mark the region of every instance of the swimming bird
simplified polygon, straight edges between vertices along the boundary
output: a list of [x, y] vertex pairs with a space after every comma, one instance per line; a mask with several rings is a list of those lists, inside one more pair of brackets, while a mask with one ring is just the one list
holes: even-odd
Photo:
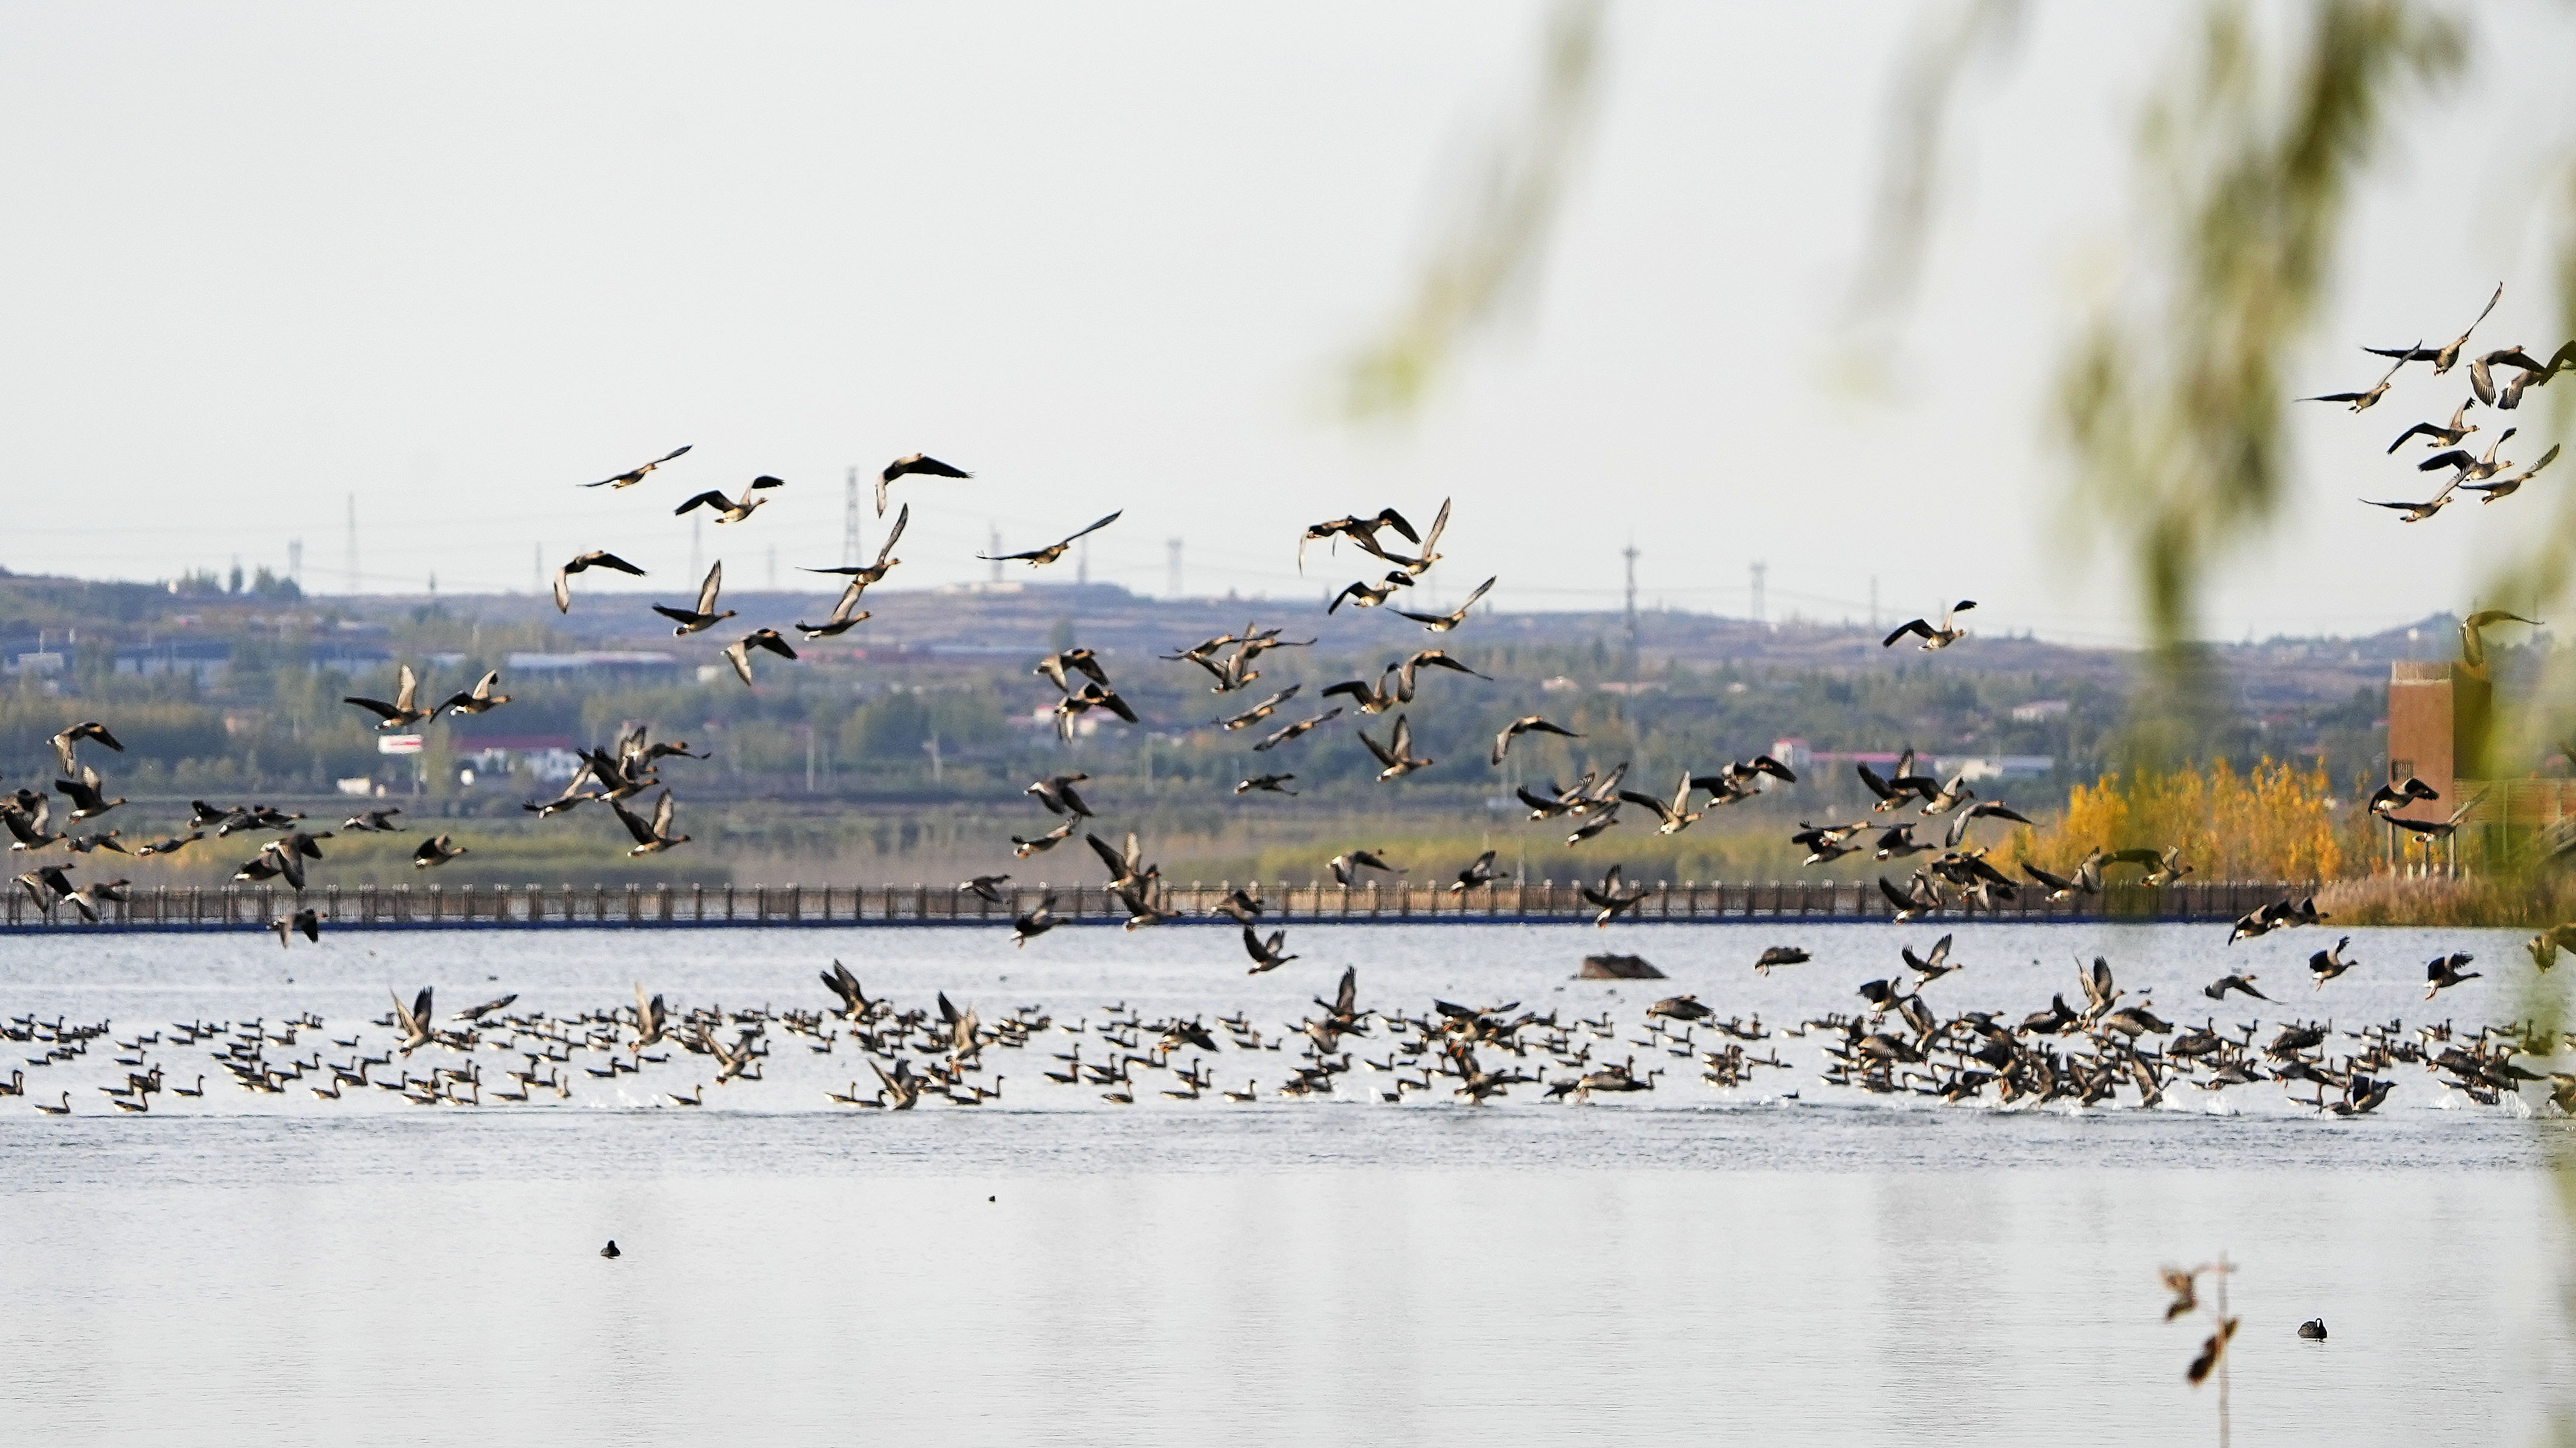
[[2421, 434], [2432, 439], [2432, 445], [2445, 447], [2457, 444], [2470, 434], [2478, 430], [2475, 424], [2465, 424], [2466, 407], [2474, 404], [2474, 398], [2461, 401], [2448, 426], [2419, 422], [2400, 434], [2386, 451], [2392, 455], [2408, 440]]
[[1463, 625], [1471, 609], [1495, 584], [1497, 577], [1489, 577], [1477, 586], [1458, 607], [1446, 614], [1432, 615], [1395, 610], [1398, 615], [1424, 625], [1425, 632], [1442, 633], [1452, 631]]
[[1008, 561], [1026, 561], [1032, 568], [1056, 562], [1069, 550], [1074, 542], [1117, 521], [1124, 513], [1120, 510], [1104, 517], [1057, 542], [1040, 548], [1023, 552], [1000, 555], [976, 555], [980, 560], [993, 562]]
[[2474, 957], [2467, 952], [2456, 952], [2446, 957], [2437, 957], [2429, 963], [2426, 969], [2427, 987], [2424, 998], [2430, 1001], [2439, 991], [2482, 976], [2479, 972], [2461, 972], [2460, 967], [2471, 962]]
[[1388, 744], [1381, 746], [1364, 730], [1355, 731], [1363, 743], [1383, 767], [1376, 776], [1377, 782], [1387, 782], [1430, 766], [1437, 761], [1412, 755], [1412, 738], [1407, 716], [1398, 714]]
[[1898, 627], [1883, 640], [1882, 648], [1892, 647], [1895, 642], [1910, 635], [1918, 635], [1924, 639], [1921, 649], [1927, 651], [1945, 648], [1967, 636], [1969, 630], [1954, 626], [1955, 615], [1978, 607], [1974, 600], [1961, 600], [1946, 609], [1938, 629], [1925, 618], [1917, 618]]
[[1298, 777], [1292, 773], [1274, 773], [1250, 776], [1238, 782], [1232, 792], [1238, 795], [1253, 791], [1273, 792], [1294, 796], [1300, 792], [1286, 789], [1282, 786]]
[[2416, 348], [2402, 349], [2407, 355], [2398, 355], [2387, 373], [2373, 386], [2365, 391], [2332, 394], [2294, 399], [2305, 401], [2321, 401], [2349, 403], [2351, 411], [2357, 413], [2373, 406], [2385, 395], [2395, 374], [2420, 348], [2420, 342]]
[[878, 516], [884, 516], [888, 499], [888, 488], [899, 477], [910, 475], [932, 476], [956, 479], [970, 479], [972, 474], [917, 452], [887, 464], [878, 476], [875, 489], [875, 509]]
[[600, 1256], [609, 1259], [615, 1259], [623, 1255], [614, 1239], [610, 1239], [600, 1251]]
[[749, 651], [756, 647], [791, 660], [799, 658], [792, 647], [775, 629], [763, 628], [754, 631], [724, 649], [723, 654], [746, 687], [754, 682], [749, 660]]
[[2350, 936], [2339, 938], [2333, 949], [2319, 951], [2310, 956], [2309, 964], [2315, 983], [2315, 988], [2319, 990], [2329, 981], [2352, 968], [2358, 961], [2344, 959], [2342, 952], [2349, 943]]
[[685, 445], [652, 461], [631, 470], [597, 482], [579, 485], [588, 488], [606, 486], [621, 489], [642, 481], [647, 475], [663, 464], [674, 460], [690, 452], [693, 445]]
[[658, 604], [651, 605], [653, 611], [675, 621], [674, 637], [683, 636], [703, 631], [726, 619], [736, 616], [734, 610], [714, 611], [722, 583], [722, 563], [719, 559], [711, 566], [702, 583], [694, 609], [676, 609]]
[[2474, 483], [2463, 484], [2465, 490], [2479, 492], [2484, 495], [2482, 502], [2492, 503], [2512, 494], [2553, 461], [2560, 454], [2561, 446], [2553, 444], [2539, 460], [2521, 472], [2496, 482]]
[[436, 708], [424, 709], [416, 707], [417, 678], [408, 664], [400, 667], [397, 697], [392, 703], [359, 696], [346, 696], [342, 702], [359, 707], [379, 716], [379, 721], [374, 727], [380, 732], [396, 730], [424, 721], [434, 716]]
[[553, 578], [553, 595], [560, 613], [568, 613], [571, 596], [568, 581], [570, 576], [596, 567], [625, 573], [634, 576], [645, 576], [645, 570], [611, 553], [604, 551], [593, 551], [576, 557], [560, 566]]
[[458, 692], [441, 701], [434, 712], [444, 712], [450, 715], [479, 715], [510, 701], [510, 696], [492, 693], [499, 676], [497, 670], [486, 673], [471, 689]]
[[413, 852], [412, 860], [416, 868], [426, 868], [442, 865], [467, 852], [466, 848], [455, 844], [450, 835], [442, 833], [421, 843]]
[[1568, 738], [1580, 738], [1585, 737], [1534, 714], [1514, 720], [1496, 735], [1491, 755], [1491, 762], [1499, 767], [1508, 752], [1511, 742], [1521, 734], [1533, 732], [1552, 734]]
[[615, 800], [610, 801], [611, 808], [637, 843], [628, 851], [631, 857], [666, 851], [690, 840], [688, 835], [671, 833], [674, 805], [670, 791], [665, 788], [658, 799], [650, 822]]
[[2328, 1331], [2321, 1317], [2301, 1324], [2297, 1330], [2298, 1337], [2304, 1340], [2323, 1341], [2328, 1339]]
[[1272, 932], [1265, 942], [1248, 923], [1242, 929], [1243, 944], [1247, 954], [1254, 963], [1247, 973], [1257, 975], [1276, 968], [1301, 957], [1283, 952], [1285, 930]]
[[1344, 712], [1339, 705], [1321, 714], [1286, 726], [1270, 735], [1254, 746], [1256, 752], [1266, 751], [1283, 743], [1289, 742], [1338, 717]]
[[2432, 363], [2433, 376], [2444, 375], [2454, 365], [2474, 330], [2493, 310], [2500, 301], [2504, 288], [2501, 281], [2489, 301], [2479, 315], [2459, 337], [2441, 348], [2425, 349], [2420, 341], [2412, 347], [2396, 349], [2363, 348], [2367, 352], [2404, 361], [2426, 361]]
[[786, 486], [783, 479], [769, 475], [760, 475], [750, 482], [739, 500], [730, 499], [720, 491], [710, 490], [694, 495], [674, 510], [675, 517], [705, 506], [717, 514], [715, 521], [720, 525], [735, 523], [745, 520], [767, 500], [759, 495], [762, 491]]
[[70, 1100], [68, 1090], [61, 1093], [61, 1101], [59, 1105], [47, 1105], [39, 1101], [30, 1103], [40, 1112], [53, 1115], [66, 1115], [71, 1114]]

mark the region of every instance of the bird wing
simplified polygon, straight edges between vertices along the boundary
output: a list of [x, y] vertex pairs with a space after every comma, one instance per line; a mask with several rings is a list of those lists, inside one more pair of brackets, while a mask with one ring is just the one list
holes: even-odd
[[398, 692], [394, 707], [403, 714], [414, 711], [417, 680], [411, 667], [406, 664], [400, 668]]
[[1068, 544], [1072, 542], [1108, 526], [1118, 520], [1123, 514], [1123, 509], [1104, 517], [1066, 537], [1063, 542]]
[[726, 647], [722, 652], [741, 680], [747, 686], [754, 682], [747, 656], [747, 645], [739, 641]]
[[721, 590], [721, 560], [717, 560], [710, 568], [703, 581], [699, 593], [695, 612], [701, 615], [712, 613]]
[[570, 598], [567, 569], [559, 567], [553, 578], [552, 591], [560, 613], [568, 613]]
[[763, 629], [748, 637], [747, 642], [794, 661], [798, 656], [789, 644], [773, 630]]
[[1927, 620], [1918, 618], [1898, 627], [1883, 639], [1882, 648], [1890, 647], [1899, 640], [1910, 635], [1918, 635], [1929, 638], [1933, 632]]
[[674, 814], [674, 802], [670, 791], [665, 789], [658, 800], [652, 823], [652, 833], [656, 839], [668, 838]]
[[708, 506], [720, 512], [730, 510], [733, 506], [732, 500], [722, 493], [710, 490], [695, 495], [674, 509], [674, 516], [682, 515], [702, 506]]
[[1365, 729], [1355, 730], [1362, 742], [1382, 766], [1392, 767], [1398, 762], [1397, 757], [1371, 737]]
[[651, 824], [643, 818], [626, 808], [622, 801], [611, 799], [609, 804], [619, 820], [638, 844], [648, 845], [654, 843], [655, 833]]
[[1452, 617], [1463, 617], [1496, 583], [1498, 576], [1490, 576], [1472, 591], [1465, 601], [1453, 613]]
[[[892, 551], [904, 531], [909, 519], [909, 506], [907, 502], [900, 510], [877, 556], [876, 568], [881, 572], [890, 565]], [[882, 501], [878, 510], [882, 514]], [[882, 484], [879, 491], [882, 497]]]
[[2475, 455], [2463, 448], [2454, 448], [2433, 455], [2418, 464], [2419, 471], [2432, 471], [2447, 467], [2464, 468], [2474, 466], [2477, 460]]
[[1411, 755], [1411, 736], [1408, 717], [1400, 714], [1394, 726], [1390, 747], [1399, 760], [1409, 759]]

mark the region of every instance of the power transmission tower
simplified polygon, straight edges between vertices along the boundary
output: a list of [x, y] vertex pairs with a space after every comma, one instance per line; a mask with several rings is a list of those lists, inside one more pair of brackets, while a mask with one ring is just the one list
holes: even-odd
[[301, 579], [303, 544], [299, 536], [290, 540], [288, 546], [288, 578], [301, 589]]
[[1166, 599], [1177, 599], [1182, 595], [1184, 584], [1182, 555], [1183, 551], [1183, 540], [1178, 536], [1167, 539], [1167, 572]]
[[1751, 586], [1751, 615], [1754, 622], [1758, 624], [1765, 622], [1765, 586], [1767, 571], [1767, 562], [1757, 561], [1750, 564]]
[[1631, 653], [1637, 649], [1639, 628], [1636, 607], [1636, 584], [1635, 565], [1640, 554], [1633, 541], [1622, 551], [1625, 562], [1625, 620]]
[[991, 525], [989, 529], [988, 555], [992, 560], [991, 581], [996, 584], [1002, 582], [1003, 566], [1000, 556], [1003, 551], [1001, 536], [997, 525]]
[[347, 495], [345, 553], [344, 551], [346, 593], [356, 595], [359, 589], [358, 533], [354, 491]]
[[855, 567], [860, 565], [862, 543], [859, 469], [854, 466], [849, 469], [846, 481], [843, 556], [843, 567]]

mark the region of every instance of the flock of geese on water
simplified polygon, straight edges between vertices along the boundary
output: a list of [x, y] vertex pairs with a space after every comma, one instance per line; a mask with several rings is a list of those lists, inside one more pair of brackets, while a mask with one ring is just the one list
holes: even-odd
[[[1716, 1010], [1689, 993], [1656, 1000], [1627, 1022], [1606, 1002], [1596, 1017], [1431, 999], [1426, 1010], [1362, 1006], [1356, 966], [1306, 1014], [1267, 1031], [1249, 1013], [1149, 1017], [1120, 1003], [1071, 1022], [1023, 1005], [990, 1019], [938, 992], [934, 1007], [898, 1008], [835, 960], [814, 1006], [676, 1009], [637, 986], [633, 1002], [563, 1013], [513, 1008], [515, 992], [439, 1017], [431, 987], [345, 1035], [309, 1011], [281, 1020], [185, 1021], [118, 1039], [112, 1025], [24, 1014], [0, 1021], [0, 1038], [28, 1052], [0, 1088], [50, 1116], [76, 1112], [71, 1086], [46, 1089], [106, 1046], [114, 1077], [94, 1089], [116, 1113], [148, 1114], [156, 1097], [203, 1098], [211, 1078], [257, 1095], [364, 1100], [370, 1088], [421, 1107], [555, 1104], [604, 1091], [612, 1106], [704, 1107], [708, 1089], [764, 1080], [777, 1055], [802, 1064], [781, 1078], [815, 1078], [819, 1056], [847, 1060], [853, 1080], [821, 1091], [830, 1106], [903, 1111], [931, 1102], [970, 1108], [1001, 1101], [1015, 1053], [1048, 1045], [1011, 1104], [1132, 1106], [1157, 1099], [1245, 1104], [1270, 1099], [1488, 1104], [1525, 1085], [1538, 1100], [1574, 1104], [1656, 1090], [1667, 1072], [1696, 1072], [1707, 1086], [1771, 1101], [1797, 1101], [1798, 1089], [1757, 1090], [1759, 1072], [1795, 1070], [1781, 1042], [1800, 1040], [1827, 1087], [2009, 1109], [2177, 1106], [2236, 1087], [2278, 1082], [2298, 1104], [2341, 1118], [2371, 1113], [2390, 1097], [2405, 1066], [2480, 1105], [2576, 1115], [2576, 1075], [2529, 1069], [2575, 1043], [2536, 1026], [2375, 1023], [2341, 1029], [2330, 1019], [2216, 1020], [2233, 995], [2272, 1004], [2249, 971], [2211, 981], [2200, 1025], [2164, 1019], [2144, 991], [2132, 999], [2103, 957], [2076, 968], [2076, 1005], [2061, 991], [2030, 1013], [1935, 1009], [1925, 992], [1963, 969], [1946, 934], [1924, 951], [1900, 947], [1901, 969], [1859, 985], [1854, 1006], [1779, 1025]], [[2347, 937], [2309, 961], [2317, 991], [2353, 968]], [[2426, 997], [2478, 976], [2457, 953], [2431, 963]], [[1752, 964], [1759, 974], [1811, 963], [1808, 950], [1774, 945]]]

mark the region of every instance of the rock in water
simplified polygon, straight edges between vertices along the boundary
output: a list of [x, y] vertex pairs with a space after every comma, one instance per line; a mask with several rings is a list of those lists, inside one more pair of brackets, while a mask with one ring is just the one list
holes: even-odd
[[1585, 957], [1578, 978], [1583, 979], [1664, 979], [1664, 973], [1638, 955], [1599, 954]]

